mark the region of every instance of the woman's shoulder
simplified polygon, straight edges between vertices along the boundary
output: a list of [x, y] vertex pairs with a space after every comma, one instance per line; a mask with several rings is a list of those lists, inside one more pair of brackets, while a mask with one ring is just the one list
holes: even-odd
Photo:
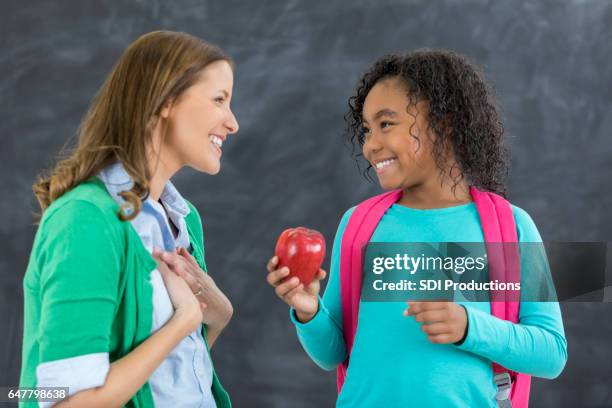
[[121, 221], [118, 216], [119, 205], [113, 200], [99, 180], [92, 178], [81, 183], [54, 201], [46, 210], [41, 219], [39, 228], [47, 230], [52, 229], [61, 229], [71, 225], [83, 223], [90, 225], [97, 225], [112, 229], [121, 229]]

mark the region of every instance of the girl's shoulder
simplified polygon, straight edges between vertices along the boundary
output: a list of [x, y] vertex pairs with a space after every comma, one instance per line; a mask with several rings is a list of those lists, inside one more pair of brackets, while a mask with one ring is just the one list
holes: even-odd
[[[542, 242], [542, 239], [538, 229], [532, 217], [523, 209], [513, 204], [510, 204], [512, 209], [518, 234], [519, 242]], [[339, 223], [337, 233], [342, 235], [345, 230], [349, 220], [354, 211], [357, 206], [354, 206], [345, 211]]]
[[510, 205], [512, 209], [516, 225], [519, 242], [541, 242], [542, 240], [541, 236], [535, 223], [530, 215], [523, 209], [513, 204]]

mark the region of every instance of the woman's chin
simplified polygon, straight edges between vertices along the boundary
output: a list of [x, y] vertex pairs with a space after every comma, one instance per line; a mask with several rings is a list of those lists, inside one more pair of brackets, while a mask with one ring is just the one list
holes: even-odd
[[207, 168], [204, 172], [210, 175], [217, 175], [220, 171], [221, 170], [220, 165], [218, 165], [216, 166]]
[[195, 163], [190, 166], [190, 167], [199, 172], [205, 173], [211, 175], [215, 175], [219, 173], [221, 169], [221, 166], [219, 161], [215, 162], [217, 163], [212, 163], [208, 162], [204, 163]]

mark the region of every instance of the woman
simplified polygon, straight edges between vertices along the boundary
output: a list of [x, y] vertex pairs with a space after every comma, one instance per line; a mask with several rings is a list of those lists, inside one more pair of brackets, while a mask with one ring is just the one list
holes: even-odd
[[70, 398], [56, 406], [225, 407], [232, 406], [213, 369], [209, 349], [232, 316], [232, 305], [205, 272], [202, 224], [196, 209], [179, 194], [169, 179], [185, 165], [212, 175], [219, 173], [222, 143], [239, 128], [230, 106], [233, 83], [232, 61], [220, 49], [184, 33], [157, 31], [142, 36], [129, 46], [103, 85], [80, 126], [78, 147], [32, 187], [41, 206], [42, 215], [24, 280], [25, 315], [21, 387], [69, 387]]

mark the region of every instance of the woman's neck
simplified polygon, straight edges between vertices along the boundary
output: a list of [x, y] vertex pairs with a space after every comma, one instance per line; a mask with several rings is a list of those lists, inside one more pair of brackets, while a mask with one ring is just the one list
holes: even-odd
[[164, 189], [166, 184], [175, 173], [182, 167], [171, 154], [169, 148], [163, 146], [163, 138], [161, 137], [162, 129], [162, 121], [158, 121], [156, 126], [152, 133], [151, 142], [147, 147], [147, 157], [151, 177], [149, 185], [149, 196], [153, 201], [158, 201]]
[[149, 196], [153, 201], [158, 201], [164, 189], [166, 184], [170, 179], [178, 170], [170, 167], [164, 160], [164, 158], [160, 156], [157, 160], [152, 160], [151, 171], [152, 176], [149, 185]]

